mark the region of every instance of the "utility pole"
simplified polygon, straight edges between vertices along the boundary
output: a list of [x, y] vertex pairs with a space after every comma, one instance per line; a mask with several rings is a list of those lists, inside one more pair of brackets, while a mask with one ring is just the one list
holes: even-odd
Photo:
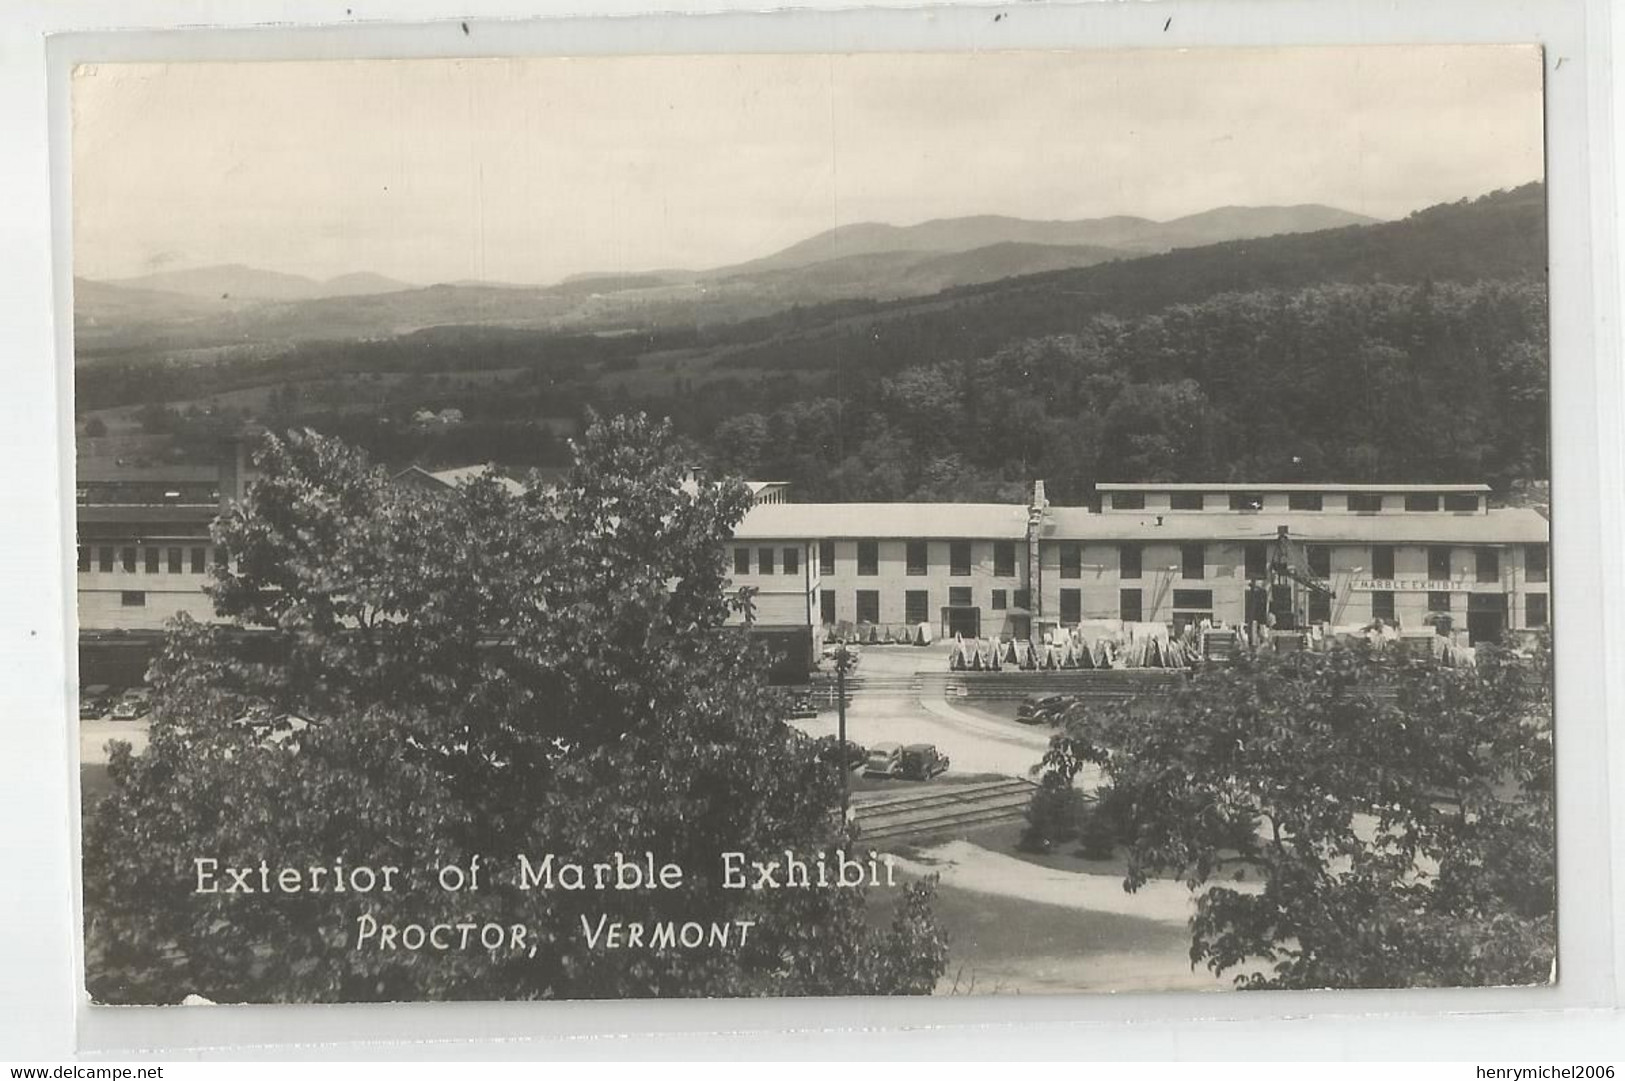
[[842, 795], [841, 809], [843, 824], [848, 820], [849, 812], [850, 787], [849, 778], [851, 766], [847, 761], [846, 690], [846, 673], [849, 663], [849, 654], [843, 641], [838, 647], [835, 655], [838, 708], [838, 748], [836, 759], [840, 768]]

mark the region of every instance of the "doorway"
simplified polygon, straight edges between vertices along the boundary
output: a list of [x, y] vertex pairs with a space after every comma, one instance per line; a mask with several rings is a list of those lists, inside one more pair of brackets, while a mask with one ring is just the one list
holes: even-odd
[[980, 637], [980, 607], [970, 606], [950, 606], [943, 609], [943, 619], [944, 635], [950, 639], [957, 634], [965, 638], [972, 639]]
[[1504, 594], [1472, 593], [1469, 597], [1467, 623], [1470, 645], [1499, 641], [1506, 627], [1506, 598]]

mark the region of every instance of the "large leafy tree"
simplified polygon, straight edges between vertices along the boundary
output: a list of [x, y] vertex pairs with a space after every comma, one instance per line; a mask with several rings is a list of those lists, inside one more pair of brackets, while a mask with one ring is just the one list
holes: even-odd
[[[174, 624], [153, 674], [156, 704], [149, 749], [139, 757], [117, 748], [110, 767], [114, 789], [87, 821], [84, 878], [90, 991], [106, 1001], [172, 1001], [192, 992], [220, 1002], [929, 992], [947, 958], [924, 885], [892, 889], [893, 919], [871, 916], [863, 889], [721, 890], [721, 850], [776, 859], [856, 847], [838, 812], [837, 778], [783, 722], [785, 703], [763, 680], [764, 657], [728, 616], [749, 597], [727, 595], [722, 546], [749, 503], [742, 485], [687, 485], [669, 429], [636, 417], [595, 424], [563, 481], [514, 493], [492, 476], [439, 496], [409, 491], [342, 443], [307, 432], [268, 439], [257, 460], [262, 476], [216, 529], [231, 556], [211, 587], [221, 624]], [[195, 894], [195, 858], [230, 866], [399, 866], [407, 876], [393, 893]], [[605, 861], [618, 852], [682, 866], [681, 890], [518, 890], [514, 858]], [[527, 927], [529, 950], [355, 948], [361, 916], [383, 923], [490, 922]], [[756, 921], [743, 943], [711, 948], [592, 948], [581, 919], [612, 921]], [[488, 870], [478, 890], [442, 891], [433, 870], [480, 855]]]
[[1153, 875], [1177, 875], [1198, 893], [1190, 959], [1249, 988], [1460, 986], [1527, 984], [1550, 979], [1555, 958], [1555, 850], [1549, 649], [1527, 655], [1481, 646], [1477, 668], [1453, 668], [1353, 649], [1242, 660], [1232, 667], [1204, 669], [1165, 699], [1105, 708], [1080, 702], [1053, 705], [1051, 714], [1062, 726], [1043, 762], [1046, 791], [1070, 786], [1085, 762], [1100, 765], [1110, 794], [1102, 803], [1124, 820], [1129, 861], [1125, 889], [1137, 889]]

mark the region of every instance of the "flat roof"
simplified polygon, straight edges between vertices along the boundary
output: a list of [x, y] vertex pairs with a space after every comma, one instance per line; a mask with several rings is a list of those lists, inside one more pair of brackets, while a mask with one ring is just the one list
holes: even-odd
[[81, 505], [77, 507], [76, 520], [81, 523], [141, 523], [145, 524], [188, 523], [210, 523], [219, 515], [217, 503], [204, 504], [156, 505]]
[[1278, 526], [1286, 526], [1292, 540], [1331, 543], [1385, 543], [1502, 544], [1548, 543], [1550, 522], [1536, 511], [1525, 508], [1496, 508], [1481, 514], [1358, 514], [1339, 512], [1260, 511], [1243, 514], [1127, 512], [1096, 513], [1079, 507], [1050, 507], [1040, 539], [1053, 540], [1158, 542], [1163, 541], [1269, 541], [1275, 538]]
[[765, 504], [752, 507], [735, 529], [735, 539], [1005, 539], [1018, 540], [1026, 537], [1028, 508], [1020, 504], [929, 503], [892, 503], [803, 503]]
[[1145, 492], [1351, 492], [1386, 493], [1487, 493], [1491, 490], [1488, 484], [1414, 484], [1320, 483], [1314, 484], [1280, 483], [1249, 484], [1224, 482], [1220, 483], [1139, 483], [1112, 482], [1095, 484], [1096, 490], [1108, 492], [1126, 491]]
[[76, 462], [75, 476], [77, 481], [83, 483], [211, 483], [220, 480], [221, 467], [217, 465], [204, 465], [193, 463], [183, 463], [133, 466], [119, 464], [117, 460], [83, 457]]

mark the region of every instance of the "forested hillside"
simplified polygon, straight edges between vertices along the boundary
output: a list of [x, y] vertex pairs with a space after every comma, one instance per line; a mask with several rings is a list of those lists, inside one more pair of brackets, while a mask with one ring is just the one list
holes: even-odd
[[[481, 460], [544, 466], [566, 455], [556, 435], [591, 411], [669, 414], [698, 457], [753, 476], [793, 481], [800, 499], [1019, 499], [1039, 476], [1060, 500], [1082, 500], [1097, 480], [1487, 481], [1500, 487], [1547, 478], [1547, 338], [1544, 189], [1540, 184], [1420, 211], [1401, 221], [1239, 241], [1014, 278], [901, 301], [854, 300], [788, 308], [764, 319], [572, 336], [528, 327], [440, 326], [402, 335], [232, 347], [108, 352], [80, 358], [78, 407], [100, 426], [165, 436], [181, 454], [205, 453], [219, 429], [246, 419], [315, 426], [366, 446], [385, 460], [453, 466]], [[456, 423], [428, 427], [412, 420], [426, 411], [456, 411]]]
[[805, 498], [974, 500], [1021, 498], [1025, 481], [1042, 476], [1060, 500], [1080, 500], [1097, 480], [1233, 481], [1507, 481], [1546, 475], [1547, 410], [1546, 308], [1542, 281], [1335, 285], [1224, 294], [1132, 319], [1095, 315], [1077, 332], [1024, 338], [983, 356], [909, 366], [877, 382], [872, 393], [817, 397], [725, 419], [709, 439], [723, 465], [752, 475], [793, 480]]

